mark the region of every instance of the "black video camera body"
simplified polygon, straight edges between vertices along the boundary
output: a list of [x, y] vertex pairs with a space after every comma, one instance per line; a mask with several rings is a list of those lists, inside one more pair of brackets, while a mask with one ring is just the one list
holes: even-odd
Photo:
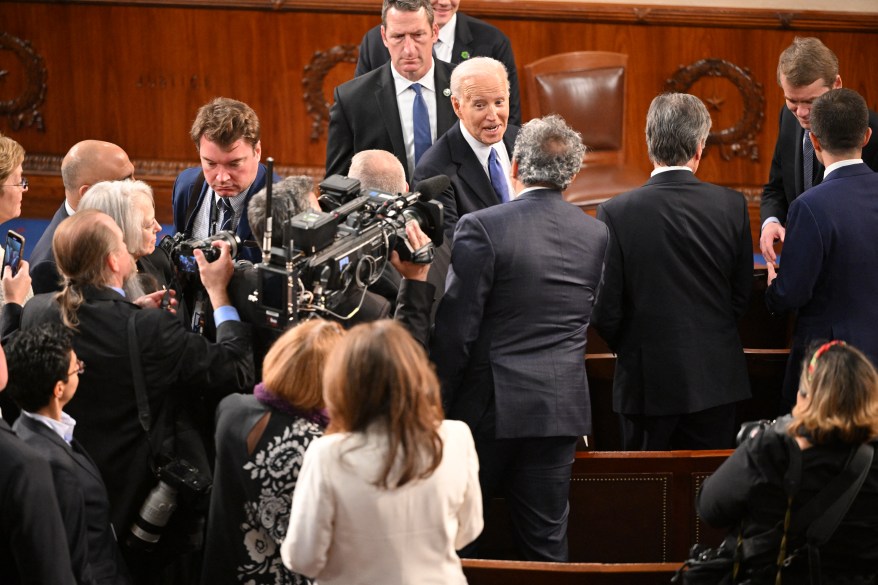
[[231, 258], [235, 257], [241, 244], [240, 238], [233, 231], [221, 231], [211, 236], [199, 239], [187, 239], [184, 233], [178, 233], [173, 236], [164, 236], [158, 246], [167, 253], [177, 271], [188, 274], [198, 273], [198, 267], [194, 254], [195, 249], [201, 249], [208, 262], [213, 262], [220, 257], [220, 250], [211, 245], [216, 241], [224, 241], [229, 244]]

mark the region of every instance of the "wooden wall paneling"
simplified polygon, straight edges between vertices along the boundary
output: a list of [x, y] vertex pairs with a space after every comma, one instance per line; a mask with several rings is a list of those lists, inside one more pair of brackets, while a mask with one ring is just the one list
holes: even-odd
[[[61, 157], [77, 140], [97, 138], [118, 142], [145, 171], [139, 173], [156, 181], [157, 200], [170, 198], [169, 186], [177, 169], [198, 162], [187, 132], [198, 107], [218, 94], [236, 97], [252, 105], [263, 122], [263, 153], [273, 156], [279, 165], [321, 174], [325, 156], [325, 134], [311, 140], [311, 120], [303, 98], [303, 79], [315, 53], [358, 43], [364, 32], [379, 21], [377, 0], [347, 0], [337, 3], [295, 0], [267, 4], [261, 1], [135, 0], [124, 2], [2, 2], [0, 11], [4, 32], [27, 41], [43, 59], [47, 70], [45, 99], [40, 107], [45, 130], [29, 127], [13, 128], [6, 116], [0, 117], [0, 130], [19, 140], [31, 155]], [[680, 66], [689, 66], [703, 59], [720, 59], [749, 72], [765, 93], [762, 127], [756, 136], [758, 160], [735, 156], [723, 161], [717, 148], [711, 148], [698, 174], [704, 180], [758, 190], [767, 178], [783, 95], [774, 80], [777, 55], [798, 34], [819, 36], [838, 53], [844, 84], [861, 92], [873, 108], [878, 107], [878, 80], [870, 75], [870, 56], [878, 51], [878, 14], [858, 15], [818, 12], [632, 6], [534, 0], [514, 3], [468, 0], [465, 10], [502, 28], [511, 39], [519, 67], [553, 53], [577, 50], [605, 50], [629, 53], [629, 92], [626, 115], [627, 158], [649, 172], [643, 135], [647, 105]], [[714, 129], [726, 128], [741, 115], [741, 99], [735, 87], [723, 78], [705, 78], [693, 85], [690, 91], [713, 102]], [[15, 94], [21, 73], [7, 51], [0, 51], [0, 67], [9, 72], [0, 83], [0, 101]], [[354, 65], [345, 62], [329, 70], [324, 81], [325, 100], [331, 101], [333, 87], [351, 77]], [[57, 208], [59, 180], [47, 193], [32, 189], [27, 198], [51, 198], [51, 205], [38, 204], [26, 211]], [[28, 160], [28, 172], [57, 176], [57, 167], [32, 165]]]

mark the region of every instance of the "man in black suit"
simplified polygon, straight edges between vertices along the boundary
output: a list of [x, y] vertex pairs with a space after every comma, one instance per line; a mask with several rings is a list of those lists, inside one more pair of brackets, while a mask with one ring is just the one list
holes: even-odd
[[[52, 475], [48, 464], [41, 455], [18, 438], [6, 422], [0, 416], [0, 493], [4, 497], [0, 510], [0, 574], [5, 585], [39, 584], [73, 585], [77, 583], [72, 571], [69, 551], [52, 481]], [[6, 387], [7, 373], [5, 354], [0, 345], [0, 393]]]
[[[443, 401], [448, 418], [463, 420], [471, 427], [479, 457], [483, 502], [488, 505], [496, 493], [503, 491], [513, 519], [513, 533], [522, 559], [566, 562], [569, 484], [577, 439], [591, 430], [590, 402], [584, 362], [586, 330], [601, 280], [608, 239], [607, 227], [564, 201], [561, 194], [579, 171], [584, 150], [580, 135], [568, 127], [559, 116], [531, 120], [518, 135], [513, 153], [512, 178], [518, 196], [512, 201], [470, 213], [460, 218], [455, 231], [446, 291], [437, 314], [431, 354], [442, 384]], [[468, 549], [461, 554], [476, 555], [478, 550]]]
[[[472, 57], [491, 57], [503, 63], [507, 71], [510, 84], [510, 96], [509, 119], [515, 125], [521, 125], [520, 93], [516, 66], [509, 39], [501, 30], [485, 22], [458, 11], [460, 0], [431, 0], [435, 21], [439, 28], [438, 38], [432, 50], [438, 59], [456, 66]], [[390, 55], [383, 43], [380, 25], [370, 29], [364, 36], [360, 46], [355, 76], [359, 76], [378, 68], [390, 59]]]
[[[774, 244], [779, 241], [784, 242], [788, 207], [801, 193], [822, 181], [825, 168], [816, 157], [809, 137], [811, 106], [815, 99], [830, 90], [842, 87], [837, 56], [830, 49], [815, 37], [796, 37], [793, 42], [780, 56], [777, 71], [777, 81], [783, 90], [786, 102], [780, 113], [779, 130], [768, 181], [763, 190], [760, 209], [761, 223], [760, 249], [767, 262], [776, 263]], [[878, 140], [873, 139], [863, 148], [862, 159], [873, 170], [878, 172]], [[878, 132], [878, 114], [869, 111], [869, 126], [874, 134]]]
[[428, 0], [385, 0], [382, 10], [382, 40], [391, 55], [390, 61], [374, 71], [342, 84], [335, 89], [334, 102], [331, 108], [327, 143], [326, 174], [347, 174], [354, 154], [363, 150], [377, 149], [391, 151], [402, 164], [409, 182], [416, 164], [425, 151], [454, 123], [455, 117], [448, 97], [452, 66], [433, 58], [431, 50], [439, 31], [433, 20], [433, 9]]
[[663, 94], [654, 99], [648, 110], [646, 132], [648, 152], [655, 169], [645, 186], [617, 196], [600, 205], [597, 217], [608, 225], [611, 241], [604, 286], [594, 312], [593, 323], [617, 356], [613, 392], [613, 409], [621, 414], [624, 450], [715, 449], [734, 447], [735, 402], [750, 397], [746, 365], [736, 323], [746, 309], [752, 284], [752, 245], [746, 201], [740, 193], [699, 181], [694, 175], [701, 161], [712, 120], [701, 100], [688, 94]]
[[[88, 364], [88, 371], [81, 376], [78, 399], [67, 406], [68, 413], [77, 420], [77, 438], [92, 456], [104, 480], [111, 505], [111, 523], [126, 535], [149, 492], [157, 485], [154, 469], [157, 455], [170, 453], [191, 460], [178, 434], [182, 400], [194, 397], [218, 396], [248, 390], [254, 382], [249, 327], [241, 323], [225, 289], [233, 271], [227, 243], [215, 243], [221, 252], [218, 259], [209, 263], [199, 249], [195, 253], [201, 279], [215, 309], [214, 318], [217, 324], [217, 343], [211, 343], [198, 334], [187, 332], [177, 317], [165, 310], [142, 309], [125, 298], [121, 287], [134, 273], [134, 263], [124, 243], [121, 230], [110, 217], [96, 210], [82, 210], [60, 224], [52, 241], [60, 272], [68, 279], [60, 294], [36, 295], [22, 310], [21, 327], [24, 331], [47, 322], [77, 326], [72, 343], [78, 357]], [[160, 541], [157, 556], [145, 561], [128, 548], [123, 552], [136, 583], [158, 581], [162, 564], [173, 560], [172, 536], [181, 536], [169, 527]], [[137, 400], [136, 380], [142, 380], [145, 400]], [[181, 503], [171, 522], [190, 511]], [[147, 403], [151, 425], [143, 422]]]
[[70, 331], [58, 325], [45, 325], [18, 334], [8, 345], [9, 383], [7, 391], [23, 411], [13, 428], [22, 440], [39, 452], [50, 465], [57, 499], [66, 533], [75, 575], [79, 583], [110, 584], [128, 584], [130, 579], [119, 552], [110, 518], [110, 505], [105, 486], [97, 467], [89, 455], [73, 437], [76, 421], [62, 410], [75, 394], [84, 366], [73, 351]]
[[30, 271], [34, 293], [37, 294], [60, 290], [61, 286], [52, 251], [52, 239], [59, 223], [75, 213], [80, 200], [92, 185], [102, 181], [126, 180], [134, 178], [134, 167], [125, 151], [117, 145], [107, 142], [95, 140], [85, 140], [74, 145], [62, 159], [61, 173], [65, 191], [65, 200], [59, 208], [30, 254]]
[[468, 213], [510, 200], [513, 191], [510, 177], [512, 148], [519, 130], [518, 126], [508, 124], [509, 114], [509, 84], [503, 64], [491, 58], [479, 57], [467, 61], [456, 68], [451, 77], [451, 102], [458, 120], [422, 158], [415, 170], [414, 181], [418, 181], [441, 174], [448, 176], [452, 183], [438, 200], [444, 205], [444, 226], [446, 237], [450, 240], [459, 217]]

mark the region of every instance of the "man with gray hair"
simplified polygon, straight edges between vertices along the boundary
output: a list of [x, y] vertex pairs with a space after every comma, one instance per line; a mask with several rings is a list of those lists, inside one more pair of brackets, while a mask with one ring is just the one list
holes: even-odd
[[509, 201], [513, 192], [510, 177], [512, 148], [520, 127], [508, 123], [510, 109], [509, 82], [505, 66], [499, 61], [486, 57], [476, 57], [457, 65], [451, 76], [451, 102], [458, 120], [427, 152], [417, 165], [414, 175], [415, 182], [441, 174], [448, 176], [452, 183], [448, 190], [438, 199], [444, 206], [444, 228], [449, 239], [459, 218], [466, 213]]
[[[525, 560], [566, 561], [569, 483], [577, 438], [591, 431], [591, 411], [584, 361], [586, 331], [601, 279], [608, 242], [607, 227], [564, 201], [561, 194], [579, 171], [584, 150], [580, 136], [557, 115], [529, 121], [517, 136], [512, 158], [512, 184], [518, 196], [505, 205], [497, 205], [461, 216], [455, 231], [446, 291], [438, 310], [431, 352], [442, 386], [443, 402], [448, 418], [464, 420], [472, 430], [480, 462], [479, 478], [486, 507], [498, 491], [506, 494], [520, 556]], [[478, 543], [462, 552], [466, 557], [477, 553]]]
[[677, 93], [655, 97], [647, 113], [646, 136], [649, 156], [655, 168], [649, 181], [642, 187], [615, 197], [599, 206], [597, 216], [610, 230], [610, 248], [602, 293], [594, 311], [593, 323], [617, 356], [613, 393], [613, 409], [621, 415], [624, 450], [715, 449], [734, 447], [735, 402], [750, 397], [746, 366], [736, 323], [747, 307], [752, 281], [752, 244], [746, 200], [739, 192], [699, 181], [694, 175], [702, 159], [712, 119], [703, 103], [695, 96]]
[[363, 188], [374, 189], [393, 194], [406, 192], [408, 188], [403, 167], [399, 160], [390, 152], [382, 150], [371, 149], [356, 153], [352, 159], [348, 177], [359, 180]]

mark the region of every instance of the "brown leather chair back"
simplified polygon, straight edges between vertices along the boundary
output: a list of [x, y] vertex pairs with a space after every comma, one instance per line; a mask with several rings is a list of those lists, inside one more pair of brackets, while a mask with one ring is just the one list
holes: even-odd
[[524, 66], [526, 84], [528, 91], [528, 119], [554, 113], [559, 114], [574, 128], [582, 134], [583, 142], [589, 150], [584, 159], [584, 163], [620, 164], [624, 162], [624, 117], [625, 107], [627, 54], [591, 51], [581, 51], [550, 56]]

